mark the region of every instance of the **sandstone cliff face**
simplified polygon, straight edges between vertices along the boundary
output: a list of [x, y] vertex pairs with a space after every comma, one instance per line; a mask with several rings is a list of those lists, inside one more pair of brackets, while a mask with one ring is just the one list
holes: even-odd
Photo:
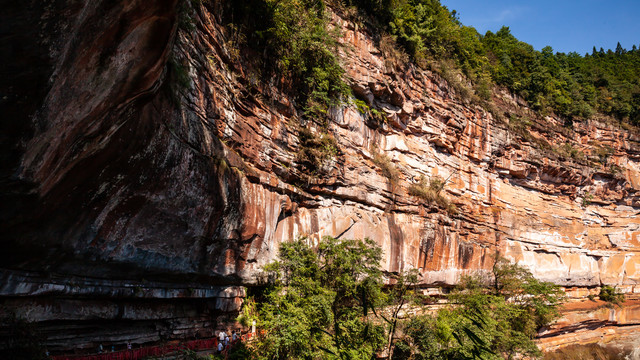
[[[478, 106], [467, 104], [448, 83], [434, 73], [387, 59], [374, 35], [336, 12], [331, 23], [341, 30], [341, 57], [354, 94], [385, 114], [386, 122], [375, 123], [348, 101], [331, 109], [328, 131], [337, 141], [339, 152], [318, 177], [306, 178], [296, 163], [300, 119], [293, 100], [244, 65], [218, 16], [226, 3], [217, 1], [184, 10], [196, 26], [179, 28], [178, 0], [153, 1], [67, 1], [34, 2], [29, 9], [16, 7], [5, 17], [28, 18], [2, 46], [13, 49], [6, 73], [7, 96], [2, 100], [10, 121], [4, 121], [1, 217], [3, 280], [0, 292], [6, 307], [33, 319], [58, 319], [82, 328], [88, 319], [149, 321], [140, 342], [195, 334], [196, 329], [159, 331], [158, 323], [172, 317], [171, 310], [148, 317], [143, 303], [176, 311], [180, 299], [192, 299], [183, 319], [205, 317], [202, 328], [210, 331], [220, 315], [238, 308], [244, 285], [254, 284], [260, 267], [275, 257], [279, 243], [304, 235], [315, 241], [323, 236], [374, 239], [385, 251], [384, 267], [390, 271], [420, 268], [425, 286], [455, 284], [461, 274], [492, 268], [495, 252], [530, 268], [536, 277], [572, 288], [614, 285], [628, 292], [640, 293], [638, 190], [640, 186], [640, 137], [599, 118], [564, 128], [559, 118], [535, 116], [520, 99], [501, 93], [493, 94], [506, 118], [530, 117], [525, 136], [511, 120], [499, 120]], [[444, 193], [459, 209], [455, 216], [409, 195], [406, 189], [422, 176], [448, 178]], [[393, 185], [373, 162], [375, 151], [386, 154], [401, 174], [398, 183]], [[183, 64], [192, 84], [182, 87], [171, 86], [172, 69], [168, 62]], [[80, 294], [84, 311], [69, 316], [67, 309]], [[570, 142], [576, 152], [557, 152]], [[595, 161], [605, 148], [606, 165]], [[69, 335], [59, 346], [74, 346]], [[303, 126], [319, 131], [311, 121]]]
[[626, 301], [623, 307], [615, 307], [607, 306], [603, 301], [591, 301], [566, 304], [563, 310], [563, 317], [549, 329], [545, 329], [539, 334], [538, 345], [543, 352], [552, 351], [570, 345], [583, 345], [595, 343], [607, 346], [631, 355], [626, 358], [637, 359], [640, 342], [638, 335], [640, 328], [640, 304], [636, 301]]

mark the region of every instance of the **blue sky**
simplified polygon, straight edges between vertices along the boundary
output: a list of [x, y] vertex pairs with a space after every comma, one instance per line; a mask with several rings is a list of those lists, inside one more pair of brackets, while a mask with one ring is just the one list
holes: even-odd
[[570, 52], [575, 51], [583, 55], [587, 52], [591, 53], [593, 47], [615, 50], [618, 40], [624, 48], [631, 49], [633, 43], [640, 47], [640, 0], [584, 0], [580, 1], [568, 0], [510, 0], [440, 0], [450, 10], [457, 10], [464, 25], [474, 26], [482, 35], [488, 30], [495, 32], [503, 25], [508, 26], [515, 37], [534, 46], [538, 50], [548, 45], [552, 46], [555, 52]]

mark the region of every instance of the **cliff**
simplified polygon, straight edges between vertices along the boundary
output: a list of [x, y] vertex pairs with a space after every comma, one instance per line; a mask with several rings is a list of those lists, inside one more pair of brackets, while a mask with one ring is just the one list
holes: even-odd
[[[0, 221], [2, 278], [0, 293], [5, 308], [30, 321], [37, 321], [53, 349], [93, 346], [92, 341], [133, 339], [140, 343], [190, 336], [208, 336], [238, 308], [246, 286], [254, 285], [261, 266], [275, 258], [279, 243], [304, 235], [314, 240], [326, 236], [374, 239], [385, 250], [384, 267], [390, 271], [420, 268], [424, 287], [455, 284], [460, 275], [491, 268], [496, 252], [529, 268], [536, 277], [565, 286], [577, 296], [607, 283], [630, 293], [640, 293], [639, 239], [640, 135], [602, 116], [565, 127], [563, 119], [534, 113], [523, 100], [497, 89], [492, 95], [500, 118], [467, 100], [457, 87], [437, 74], [393, 58], [377, 34], [338, 11], [332, 11], [332, 25], [340, 32], [340, 57], [353, 93], [382, 116], [361, 111], [350, 98], [330, 109], [329, 124], [303, 120], [293, 98], [249, 67], [220, 16], [226, 2], [130, 1], [74, 1], [52, 0], [10, 5], [2, 16], [3, 97]], [[318, 136], [324, 133], [336, 140], [337, 153], [311, 175], [299, 161], [302, 129]], [[447, 179], [442, 193], [458, 210], [448, 211], [408, 193], [421, 176]], [[396, 180], [385, 175], [375, 155], [384, 153], [398, 173]], [[185, 11], [192, 21], [189, 27], [180, 24]], [[188, 81], [177, 81], [183, 71]]]

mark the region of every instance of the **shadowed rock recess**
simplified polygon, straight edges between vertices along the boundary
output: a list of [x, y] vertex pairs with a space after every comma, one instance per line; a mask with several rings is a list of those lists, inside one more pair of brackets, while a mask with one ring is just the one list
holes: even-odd
[[[563, 285], [575, 299], [584, 298], [605, 283], [631, 294], [640, 294], [640, 197], [640, 136], [633, 130], [623, 130], [611, 119], [597, 118], [563, 128], [563, 119], [535, 114], [522, 100], [497, 90], [493, 95], [502, 119], [466, 101], [436, 73], [386, 59], [374, 34], [332, 10], [331, 25], [340, 29], [340, 58], [353, 94], [383, 115], [381, 120], [360, 112], [349, 98], [331, 108], [327, 129], [307, 120], [304, 128], [333, 135], [339, 154], [325, 163], [319, 174], [308, 177], [297, 162], [301, 114], [293, 99], [270, 84], [276, 80], [260, 79], [241, 59], [220, 18], [225, 1], [189, 2], [185, 11], [176, 0], [142, 1], [28, 0], [3, 4], [0, 16], [1, 89], [0, 208], [0, 310], [33, 322], [52, 351], [96, 346], [99, 341], [147, 343], [209, 335], [231, 320], [261, 267], [275, 258], [279, 243], [302, 236], [374, 239], [384, 250], [384, 268], [393, 272], [419, 267], [425, 287], [453, 286], [462, 274], [491, 269], [496, 252], [529, 268], [537, 278]], [[410, 195], [408, 189], [422, 177], [448, 179], [441, 194], [458, 208], [455, 213]], [[604, 327], [610, 333], [616, 320], [605, 314], [599, 327], [592, 316], [575, 317], [574, 331]], [[398, 180], [390, 181], [373, 159], [382, 152], [398, 172]], [[550, 330], [541, 341], [556, 349], [564, 334]], [[184, 10], [192, 20], [191, 26], [179, 26]], [[525, 132], [518, 131], [517, 119], [529, 118]], [[640, 324], [637, 320], [623, 326], [625, 334]], [[190, 80], [175, 84], [181, 70]]]

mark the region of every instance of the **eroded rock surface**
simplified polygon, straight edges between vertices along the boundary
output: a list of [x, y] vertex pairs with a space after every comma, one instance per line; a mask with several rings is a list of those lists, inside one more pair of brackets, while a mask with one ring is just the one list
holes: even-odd
[[[454, 285], [461, 274], [492, 268], [496, 252], [525, 266], [539, 278], [572, 287], [596, 287], [606, 283], [628, 292], [640, 293], [639, 225], [640, 136], [600, 118], [564, 127], [561, 118], [536, 116], [521, 100], [506, 93], [493, 94], [503, 119], [465, 101], [439, 75], [387, 59], [373, 35], [335, 12], [331, 23], [341, 30], [341, 56], [353, 93], [386, 116], [384, 121], [376, 121], [348, 101], [331, 109], [328, 131], [337, 140], [339, 155], [326, 164], [321, 175], [309, 179], [296, 163], [300, 119], [293, 100], [246, 67], [226, 35], [219, 15], [223, 0], [187, 9], [194, 27], [178, 28], [178, 1], [57, 1], [32, 2], [29, 8], [17, 6], [2, 17], [3, 31], [16, 35], [3, 40], [2, 47], [13, 49], [6, 66], [3, 133], [1, 218], [3, 281], [0, 293], [8, 307], [22, 313], [49, 314], [60, 321], [72, 321], [81, 328], [96, 316], [105, 321], [122, 319], [122, 312], [103, 303], [112, 301], [126, 313], [131, 301], [138, 298], [175, 308], [184, 299], [203, 301], [210, 329], [222, 312], [235, 310], [243, 293], [237, 286], [255, 284], [261, 266], [273, 259], [281, 242], [306, 235], [313, 241], [325, 236], [374, 239], [385, 250], [384, 267], [390, 271], [420, 268], [424, 285]], [[454, 215], [409, 195], [407, 188], [422, 176], [448, 179], [443, 193], [459, 210]], [[391, 183], [373, 161], [375, 151], [386, 154], [400, 173], [398, 183]], [[76, 301], [79, 294], [88, 301], [79, 306], [88, 317], [67, 319], [64, 310], [41, 310]], [[156, 330], [140, 332], [140, 342], [156, 341], [163, 337], [195, 336], [196, 329], [168, 335]], [[173, 63], [189, 73], [191, 85], [179, 87], [171, 80], [177, 70]], [[56, 344], [62, 348], [92, 341], [90, 336], [75, 343], [68, 337]], [[3, 18], [29, 19], [12, 31]], [[76, 277], [91, 284], [78, 288], [69, 283]], [[135, 319], [144, 319], [146, 311], [140, 306]], [[516, 121], [528, 118], [524, 133]], [[197, 310], [184, 319], [201, 317]], [[320, 131], [311, 121], [304, 126]], [[151, 326], [167, 319], [159, 316]]]
[[602, 301], [586, 301], [566, 304], [563, 309], [563, 317], [551, 327], [541, 332], [538, 342], [539, 348], [543, 351], [552, 351], [570, 345], [582, 345], [595, 343], [605, 346], [616, 348], [626, 353], [631, 353], [639, 348], [640, 342], [638, 335], [640, 331], [640, 302], [636, 299], [625, 302], [622, 306], [613, 306]]

